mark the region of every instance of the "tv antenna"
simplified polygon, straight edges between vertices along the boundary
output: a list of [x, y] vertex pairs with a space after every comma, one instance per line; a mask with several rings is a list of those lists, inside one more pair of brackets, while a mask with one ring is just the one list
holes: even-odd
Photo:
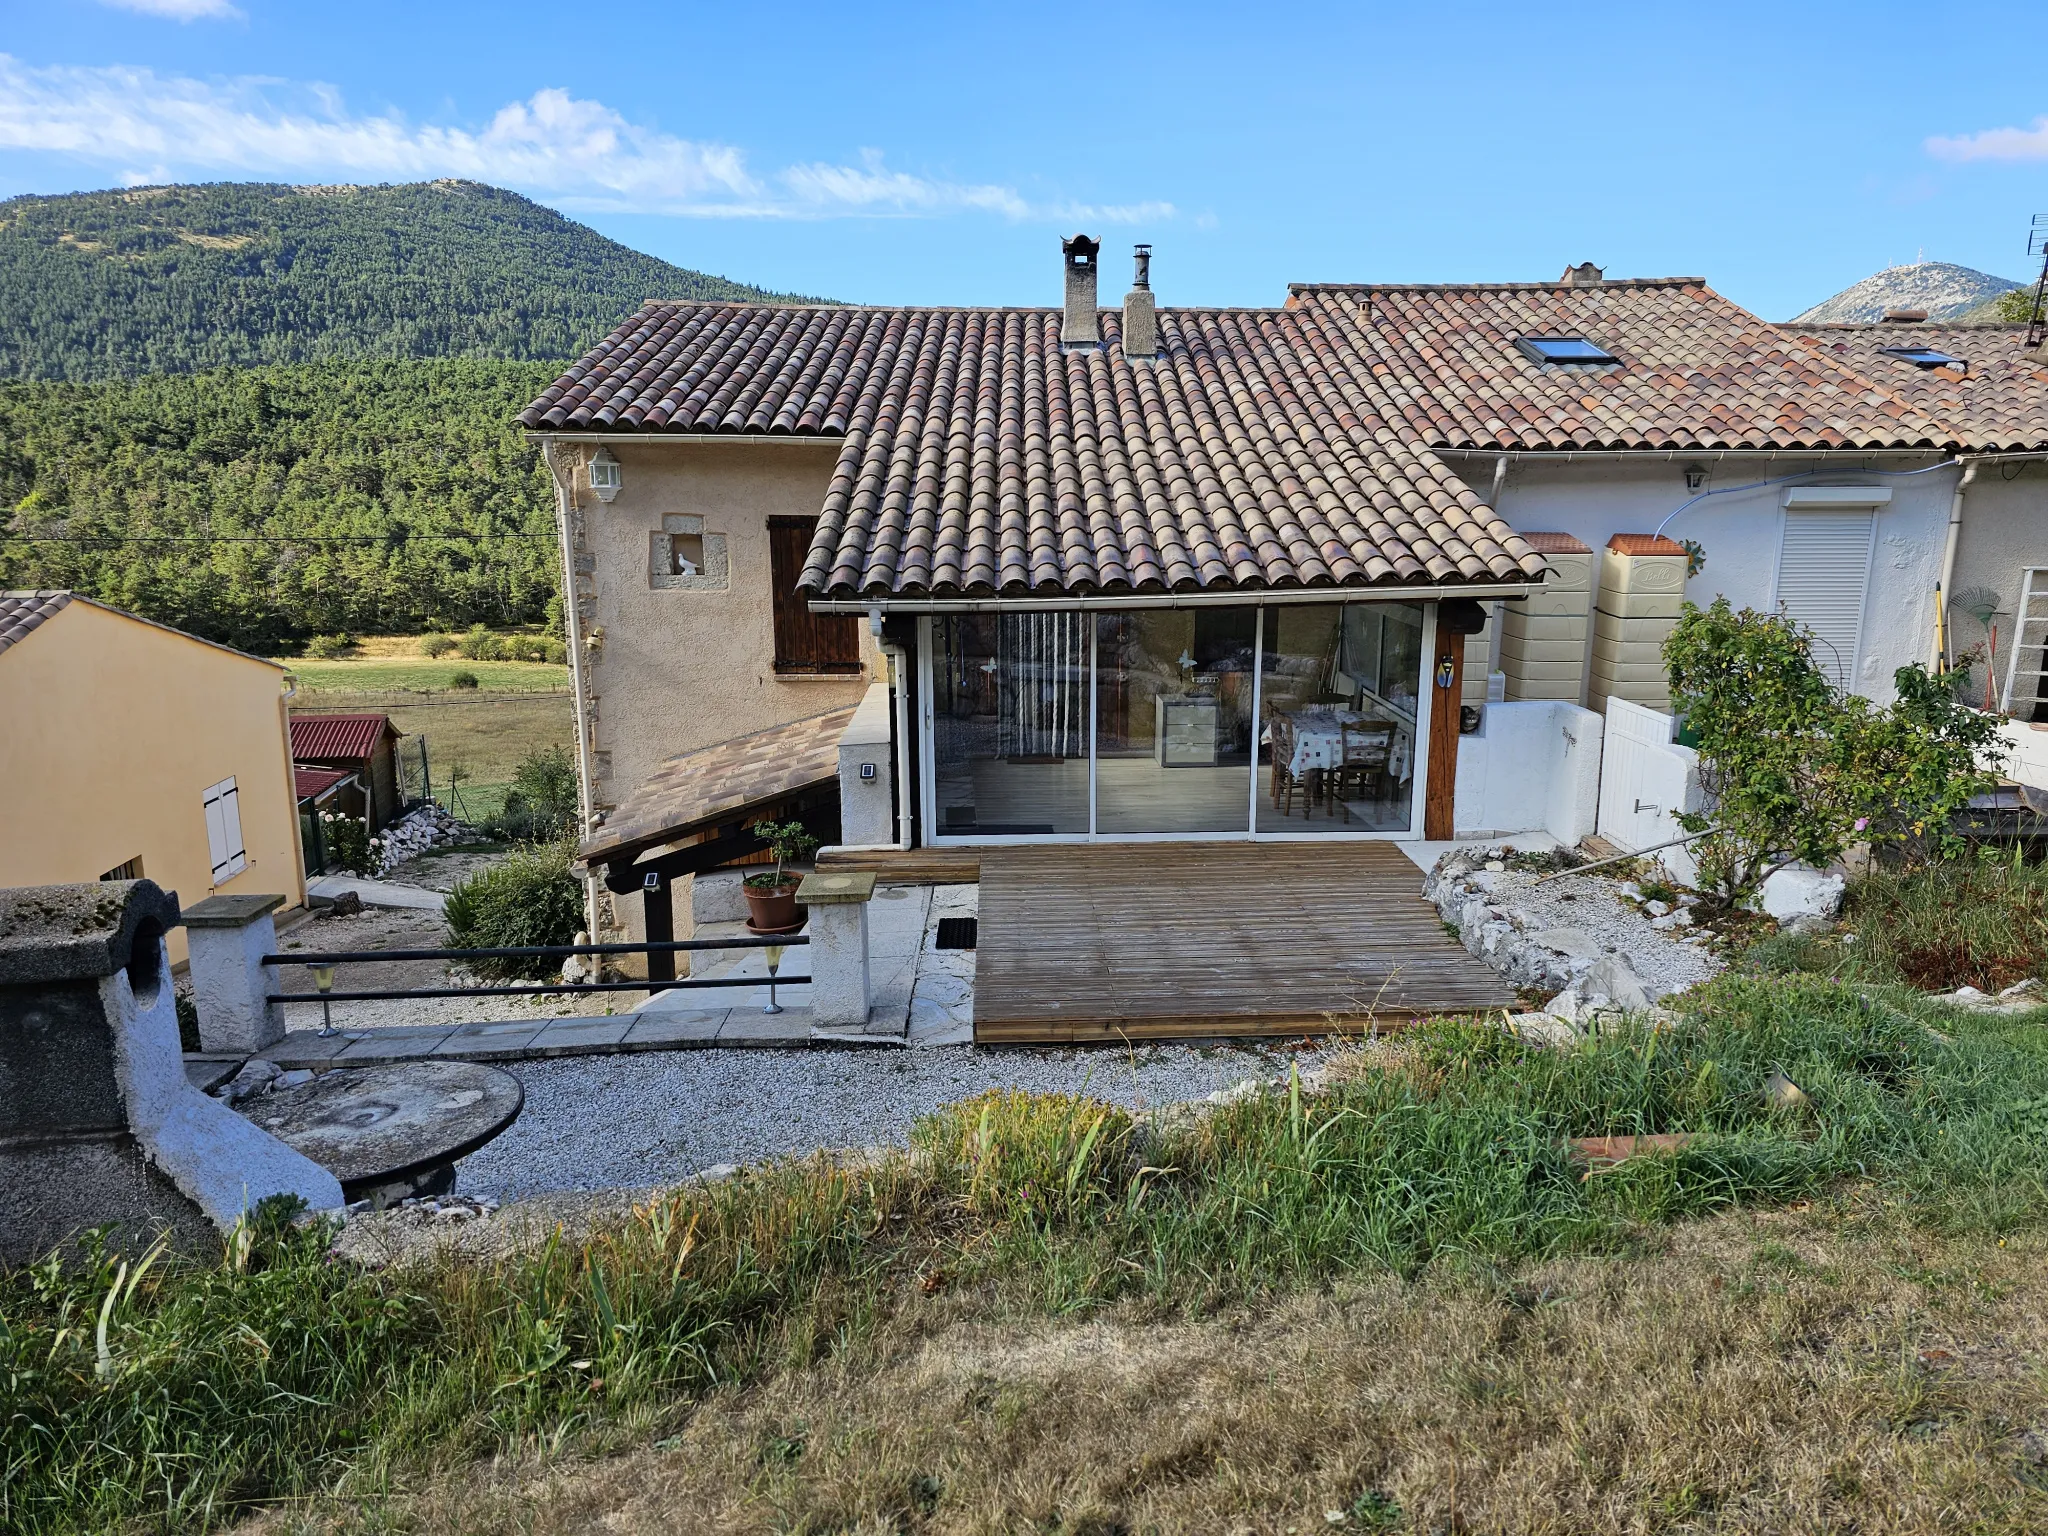
[[2043, 308], [2044, 293], [2048, 293], [2048, 214], [2037, 213], [2032, 218], [2027, 248], [2029, 256], [2039, 255], [2042, 259], [2042, 269], [2030, 311], [2028, 329], [2025, 345], [2029, 351], [2039, 348], [2048, 337], [2048, 321], [2044, 321]]

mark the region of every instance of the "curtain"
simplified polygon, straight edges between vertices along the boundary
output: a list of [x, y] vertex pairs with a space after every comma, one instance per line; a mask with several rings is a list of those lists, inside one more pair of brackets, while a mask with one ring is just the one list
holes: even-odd
[[1087, 749], [1089, 615], [1079, 611], [1001, 614], [998, 627], [999, 757], [1060, 759], [1084, 756]]

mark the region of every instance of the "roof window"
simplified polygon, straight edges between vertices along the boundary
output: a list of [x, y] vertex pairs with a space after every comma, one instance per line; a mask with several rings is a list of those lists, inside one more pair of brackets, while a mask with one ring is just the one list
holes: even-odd
[[1532, 361], [1540, 364], [1607, 365], [1616, 363], [1617, 359], [1599, 346], [1581, 337], [1550, 337], [1519, 337], [1515, 343], [1519, 350]]
[[1967, 368], [1967, 364], [1962, 360], [1930, 346], [1899, 346], [1880, 348], [1882, 353], [1911, 363], [1924, 369], [1943, 367]]

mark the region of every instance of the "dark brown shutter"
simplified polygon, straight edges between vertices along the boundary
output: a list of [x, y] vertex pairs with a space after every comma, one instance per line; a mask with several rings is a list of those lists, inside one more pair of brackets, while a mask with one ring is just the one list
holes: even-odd
[[816, 519], [796, 517], [769, 517], [768, 524], [771, 558], [775, 652], [774, 671], [796, 673], [859, 673], [861, 665], [858, 616], [812, 614], [797, 587], [816, 526]]

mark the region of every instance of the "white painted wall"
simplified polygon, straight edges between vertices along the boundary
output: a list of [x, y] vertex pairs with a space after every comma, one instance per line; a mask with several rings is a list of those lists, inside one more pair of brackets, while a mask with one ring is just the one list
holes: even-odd
[[[1673, 741], [1675, 719], [1670, 715], [1617, 699], [1608, 704], [1612, 730], [1604, 750], [1598, 799], [1598, 832], [1625, 852], [1649, 849], [1685, 836], [1677, 813], [1698, 811], [1704, 802], [1698, 778], [1698, 752]], [[1654, 855], [1679, 882], [1691, 885], [1698, 871], [1688, 849], [1673, 846]]]
[[1518, 701], [1488, 705], [1479, 732], [1460, 736], [1455, 795], [1455, 828], [1457, 837], [1502, 835], [1541, 830], [1570, 846], [1593, 832], [1596, 826], [1602, 730], [1600, 715], [1561, 701]]
[[[1951, 495], [1959, 468], [1907, 478], [1867, 473], [1868, 468], [1914, 468], [1941, 460], [1876, 460], [1860, 455], [1727, 459], [1679, 454], [1621, 461], [1567, 458], [1559, 453], [1557, 463], [1512, 460], [1497, 508], [1518, 531], [1565, 531], [1598, 551], [1615, 533], [1650, 533], [1690, 497], [1683, 474], [1695, 462], [1710, 470], [1709, 489], [1738, 487], [1811, 469], [1826, 470], [1825, 483], [1884, 485], [1892, 490], [1891, 503], [1880, 510], [1854, 690], [1879, 700], [1890, 699], [1892, 673], [1905, 663], [1926, 660], [1931, 630], [1933, 588], [1939, 576]], [[1724, 594], [1737, 608], [1772, 609], [1783, 520], [1782, 484], [1711, 497], [1683, 513], [1665, 532], [1674, 539], [1695, 539], [1705, 548], [1706, 566], [1687, 583], [1686, 597], [1703, 605]], [[1480, 496], [1490, 493], [1494, 460], [1488, 456], [1446, 456]]]

